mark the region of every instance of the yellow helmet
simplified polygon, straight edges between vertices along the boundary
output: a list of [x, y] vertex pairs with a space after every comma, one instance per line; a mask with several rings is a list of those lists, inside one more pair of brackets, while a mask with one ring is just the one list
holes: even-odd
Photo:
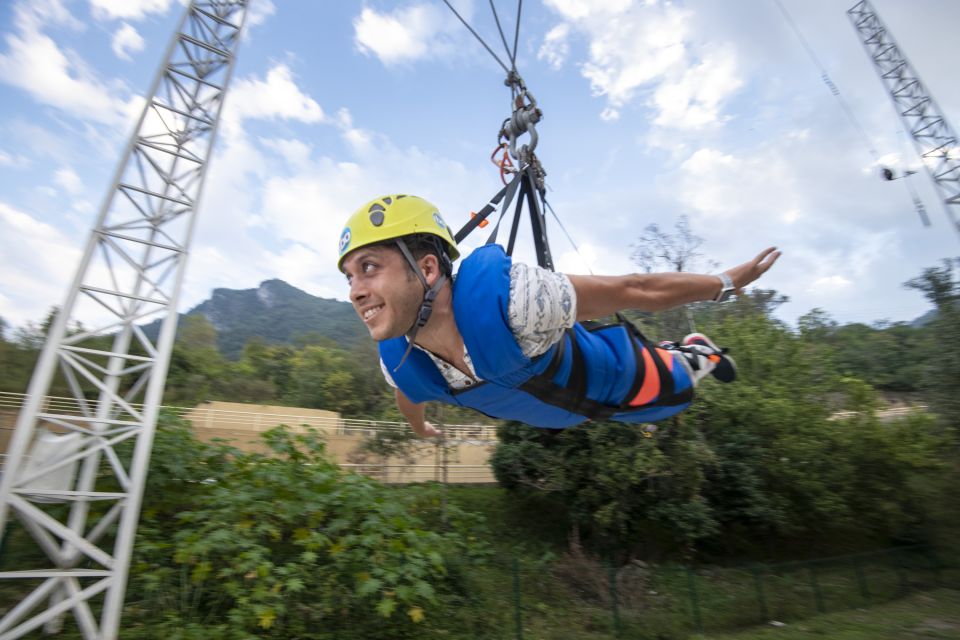
[[338, 269], [342, 271], [343, 261], [347, 254], [361, 247], [375, 244], [413, 234], [428, 234], [436, 236], [443, 241], [451, 261], [455, 260], [460, 256], [452, 231], [433, 204], [419, 197], [399, 194], [379, 197], [363, 205], [350, 216], [340, 236], [339, 249]]

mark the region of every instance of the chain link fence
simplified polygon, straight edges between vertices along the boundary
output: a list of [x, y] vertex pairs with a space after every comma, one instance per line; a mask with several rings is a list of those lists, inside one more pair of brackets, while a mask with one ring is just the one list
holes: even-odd
[[655, 566], [637, 562], [617, 568], [582, 557], [570, 556], [535, 565], [508, 558], [493, 559], [488, 570], [495, 570], [502, 577], [496, 589], [489, 586], [491, 578], [480, 573], [467, 578], [471, 609], [486, 611], [473, 637], [519, 640], [562, 640], [661, 639], [686, 638], [695, 633], [716, 633], [772, 623], [790, 623], [824, 613], [867, 607], [904, 597], [913, 592], [943, 587], [960, 589], [960, 570], [945, 566], [931, 547], [915, 546], [804, 561], [729, 567]]

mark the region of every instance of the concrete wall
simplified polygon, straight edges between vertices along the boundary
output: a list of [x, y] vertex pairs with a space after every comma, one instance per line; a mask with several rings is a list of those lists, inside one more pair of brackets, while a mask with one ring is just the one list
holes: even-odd
[[[397, 423], [377, 423], [342, 419], [336, 412], [269, 405], [216, 402], [204, 403], [183, 416], [193, 424], [197, 437], [206, 443], [219, 438], [244, 451], [265, 453], [269, 450], [260, 437], [262, 433], [281, 424], [287, 425], [293, 432], [304, 432], [309, 427], [316, 429], [325, 440], [328, 453], [342, 466], [390, 482], [444, 480], [444, 450], [432, 441], [423, 441], [410, 461], [395, 458], [383, 459], [358, 451], [364, 440], [381, 428], [395, 428]], [[488, 464], [495, 443], [493, 427], [472, 426], [450, 429], [452, 437], [446, 444], [446, 481], [461, 483], [491, 483], [496, 481]]]
[[[216, 401], [183, 412], [183, 417], [191, 422], [197, 437], [206, 442], [221, 439], [244, 451], [267, 453], [268, 449], [260, 437], [264, 432], [281, 424], [287, 425], [293, 432], [304, 432], [309, 426], [317, 430], [326, 442], [327, 451], [339, 465], [390, 482], [404, 482], [433, 480], [460, 483], [495, 483], [488, 461], [495, 444], [495, 428], [483, 425], [446, 425], [446, 447], [440, 447], [434, 440], [424, 440], [418, 446], [411, 459], [383, 459], [358, 451], [363, 441], [382, 429], [409, 428], [405, 425], [343, 419], [335, 412], [313, 409], [268, 405], [257, 405]], [[14, 429], [22, 396], [18, 394], [4, 394], [0, 415], [0, 455], [5, 453]], [[71, 414], [70, 399], [59, 399], [60, 410]], [[63, 429], [50, 429], [58, 433]]]

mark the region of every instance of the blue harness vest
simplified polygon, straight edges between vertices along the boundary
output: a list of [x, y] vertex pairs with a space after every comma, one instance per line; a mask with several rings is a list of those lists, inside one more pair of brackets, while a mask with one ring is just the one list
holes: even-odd
[[[413, 402], [438, 401], [472, 408], [494, 418], [519, 421], [538, 427], [558, 429], [573, 426], [587, 420], [606, 419], [625, 422], [653, 422], [673, 416], [689, 406], [694, 388], [685, 367], [667, 362], [633, 325], [620, 316], [620, 323], [588, 326], [578, 323], [566, 331], [563, 338], [542, 355], [532, 358], [524, 356], [508, 324], [511, 259], [498, 244], [489, 244], [477, 249], [462, 262], [453, 289], [453, 314], [480, 382], [466, 389], [451, 389], [431, 359], [421, 350], [413, 348], [404, 364], [397, 369], [409, 344], [404, 336], [379, 342], [380, 356], [400, 390]], [[659, 392], [636, 403], [647, 376], [659, 376]]]

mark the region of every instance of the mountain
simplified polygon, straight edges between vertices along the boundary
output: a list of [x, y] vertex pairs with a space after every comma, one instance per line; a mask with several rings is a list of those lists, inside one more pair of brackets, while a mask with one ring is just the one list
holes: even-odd
[[909, 323], [912, 328], [921, 328], [926, 326], [935, 320], [938, 315], [937, 309], [932, 309]]
[[[214, 289], [210, 298], [188, 311], [186, 315], [204, 315], [217, 330], [219, 351], [229, 359], [238, 359], [245, 344], [251, 337], [258, 337], [269, 343], [292, 343], [297, 337], [312, 334], [328, 338], [344, 348], [351, 348], [363, 341], [369, 341], [369, 335], [350, 303], [313, 296], [279, 279], [265, 280], [257, 288], [238, 290], [222, 288]], [[145, 327], [148, 336], [154, 339], [159, 330], [159, 321]]]

